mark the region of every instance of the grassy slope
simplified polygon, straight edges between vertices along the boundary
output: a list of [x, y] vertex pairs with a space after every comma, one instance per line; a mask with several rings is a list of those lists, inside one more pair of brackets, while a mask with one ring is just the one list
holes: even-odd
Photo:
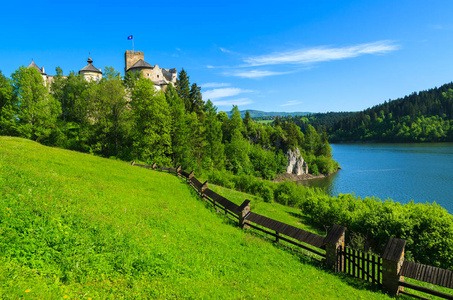
[[387, 295], [370, 291], [354, 281], [324, 271], [304, 258], [233, 226], [231, 222], [207, 207], [183, 181], [171, 175], [130, 166], [125, 163], [43, 146], [27, 140], [0, 136], [0, 296], [14, 299], [24, 295], [28, 298], [53, 299], [65, 296], [69, 298], [191, 298], [328, 299], [382, 299]]

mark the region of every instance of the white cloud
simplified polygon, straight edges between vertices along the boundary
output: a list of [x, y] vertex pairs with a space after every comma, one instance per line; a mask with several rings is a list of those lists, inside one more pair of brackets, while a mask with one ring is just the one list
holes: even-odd
[[233, 105], [238, 105], [236, 106], [251, 104], [254, 102], [251, 99], [247, 98], [239, 98], [237, 99], [231, 99], [219, 101], [213, 101], [213, 104], [217, 106], [227, 106], [231, 107]]
[[214, 69], [215, 67], [211, 65], [207, 65], [206, 68], [210, 69]]
[[248, 70], [250, 71], [244, 70], [235, 70], [237, 71], [229, 72], [225, 72], [222, 74], [229, 76], [233, 76], [245, 78], [259, 78], [271, 76], [288, 74], [294, 72], [276, 72], [264, 70]]
[[233, 53], [231, 51], [222, 47], [220, 47], [220, 50], [225, 53]]
[[280, 105], [281, 107], [290, 106], [302, 104], [302, 102], [296, 101], [288, 101], [287, 103]]
[[451, 24], [432, 24], [428, 25], [428, 28], [436, 30], [451, 30], [453, 29], [453, 25]]
[[203, 99], [209, 99], [214, 102], [215, 100], [224, 98], [229, 97], [236, 96], [243, 93], [252, 92], [252, 90], [246, 90], [238, 88], [220, 88], [218, 89], [213, 89], [202, 93]]
[[232, 84], [228, 83], [221, 83], [211, 82], [213, 83], [209, 83], [201, 84], [202, 89], [203, 88], [216, 88], [229, 86]]
[[306, 48], [287, 52], [277, 53], [267, 55], [255, 56], [250, 57], [244, 60], [250, 66], [278, 65], [279, 64], [306, 64], [325, 61], [337, 60], [355, 57], [366, 54], [382, 54], [397, 50], [399, 49], [399, 46], [390, 41], [378, 41], [378, 42], [355, 45], [356, 46], [340, 47], [336, 48], [323, 46], [325, 47]]

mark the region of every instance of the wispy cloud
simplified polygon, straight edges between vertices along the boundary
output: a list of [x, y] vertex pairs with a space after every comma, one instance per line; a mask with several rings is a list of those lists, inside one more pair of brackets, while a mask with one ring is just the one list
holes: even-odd
[[269, 54], [270, 55], [253, 56], [249, 57], [244, 60], [248, 65], [244, 67], [251, 66], [280, 65], [283, 64], [306, 64], [318, 62], [337, 60], [356, 57], [361, 55], [370, 54], [382, 54], [397, 50], [399, 49], [399, 46], [391, 41], [377, 41], [379, 42], [361, 44], [347, 47], [328, 47], [326, 46], [310, 48], [305, 48], [293, 51]]
[[201, 87], [204, 88], [215, 88], [226, 87], [232, 85], [229, 83], [222, 83], [210, 82], [212, 83], [207, 83], [201, 84]]
[[223, 69], [222, 75], [253, 79], [290, 74], [310, 69], [316, 66], [316, 63], [353, 58], [365, 55], [382, 55], [400, 49], [400, 46], [394, 41], [385, 40], [368, 43], [364, 43], [342, 47], [324, 46], [312, 47], [255, 56], [247, 56], [243, 54], [237, 53], [219, 46], [220, 51], [239, 57], [243, 63], [235, 66], [214, 66], [210, 65], [206, 68], [215, 69]]
[[436, 30], [451, 30], [453, 29], [453, 25], [451, 24], [432, 24], [428, 25], [428, 28]]
[[441, 30], [444, 29], [444, 26], [443, 26], [439, 24], [430, 24], [432, 25], [428, 25], [428, 28], [437, 30]]
[[225, 53], [231, 53], [233, 52], [229, 50], [222, 47], [220, 47], [220, 50]]
[[227, 76], [232, 76], [244, 78], [259, 78], [271, 76], [288, 74], [294, 72], [276, 72], [264, 70], [237, 70], [233, 71], [225, 72], [223, 74]]
[[302, 102], [298, 101], [288, 101], [287, 103], [280, 105], [281, 107], [290, 106], [302, 104]]
[[232, 99], [217, 101], [213, 101], [213, 104], [217, 106], [227, 106], [231, 107], [233, 105], [241, 106], [242, 105], [252, 104], [253, 102], [251, 99], [247, 98], [239, 98], [237, 99]]
[[236, 96], [240, 94], [245, 93], [252, 92], [252, 90], [246, 90], [238, 88], [234, 88], [233, 87], [229, 88], [221, 88], [209, 90], [205, 92], [202, 93], [204, 99], [209, 99], [214, 102], [216, 100], [228, 97]]

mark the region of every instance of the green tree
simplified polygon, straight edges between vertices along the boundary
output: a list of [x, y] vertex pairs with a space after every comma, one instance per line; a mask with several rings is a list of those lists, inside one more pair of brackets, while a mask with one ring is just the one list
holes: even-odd
[[231, 113], [231, 119], [227, 121], [226, 132], [227, 136], [225, 153], [227, 158], [227, 167], [235, 173], [240, 174], [251, 174], [253, 169], [249, 158], [250, 146], [249, 142], [245, 139], [243, 135], [244, 129], [244, 125], [239, 111], [237, 106], [233, 106]]
[[308, 124], [307, 129], [305, 135], [305, 139], [304, 148], [308, 153], [313, 154], [319, 152], [320, 147], [321, 143], [319, 135], [316, 131], [314, 127]]
[[85, 91], [83, 95], [85, 103], [89, 106], [87, 119], [90, 123], [91, 131], [90, 151], [96, 153], [109, 157], [111, 156], [128, 157], [128, 139], [131, 126], [131, 114], [126, 97], [124, 86], [117, 72], [112, 68], [105, 68], [105, 77], [97, 84], [90, 85], [88, 90]]
[[150, 163], [155, 162], [161, 165], [170, 165], [171, 161], [171, 123], [170, 110], [164, 94], [156, 90], [152, 81], [141, 77], [136, 83], [132, 93], [132, 98], [131, 102], [134, 114], [133, 145], [134, 153], [137, 157]]
[[195, 112], [200, 118], [203, 113], [204, 101], [202, 100], [201, 87], [200, 87], [195, 83], [194, 82], [191, 86], [189, 94], [190, 102], [191, 106], [190, 111]]
[[190, 152], [190, 133], [192, 129], [188, 126], [187, 121], [188, 117], [185, 113], [185, 106], [182, 100], [178, 95], [176, 90], [170, 83], [165, 92], [166, 99], [169, 106], [170, 113], [171, 127], [170, 136], [171, 134], [172, 156], [172, 161], [177, 165], [181, 165], [185, 170], [191, 167], [190, 160], [191, 159]]
[[81, 124], [86, 122], [88, 111], [87, 113], [88, 105], [82, 95], [90, 86], [98, 84], [95, 82], [90, 82], [85, 80], [81, 75], [71, 72], [67, 78], [63, 77], [61, 73], [61, 69], [57, 68], [57, 76], [54, 77], [54, 81], [51, 86], [51, 91], [55, 99], [56, 99], [60, 102], [62, 109], [61, 119], [67, 122], [73, 122]]
[[190, 94], [190, 86], [189, 77], [184, 69], [183, 69], [179, 72], [178, 77], [176, 83], [176, 89], [179, 97], [182, 99], [185, 106], [186, 111], [190, 111], [191, 109]]
[[13, 88], [10, 80], [3, 75], [0, 70], [0, 134], [4, 134], [6, 135], [13, 131], [11, 127], [14, 123], [13, 115], [11, 115], [13, 112], [12, 104], [11, 102], [13, 94]]
[[243, 121], [245, 130], [245, 135], [249, 140], [251, 139], [255, 139], [255, 138], [257, 134], [257, 129], [255, 126], [256, 123], [253, 120], [250, 115], [250, 112], [247, 110], [244, 117]]
[[187, 127], [190, 128], [190, 144], [191, 170], [196, 170], [201, 173], [203, 167], [209, 167], [210, 163], [209, 157], [205, 155], [207, 145], [205, 135], [205, 127], [202, 120], [200, 120], [195, 112], [193, 112], [188, 115], [187, 122]]
[[206, 152], [206, 156], [209, 157], [209, 168], [223, 169], [224, 165], [225, 156], [224, 151], [224, 146], [222, 143], [223, 136], [222, 129], [222, 123], [219, 119], [217, 113], [217, 109], [209, 99], [204, 108], [206, 112], [206, 118], [205, 122], [207, 147]]
[[13, 126], [12, 130], [16, 135], [45, 143], [49, 143], [52, 133], [57, 132], [56, 121], [61, 112], [61, 108], [60, 103], [53, 98], [44, 84], [43, 78], [37, 70], [30, 68], [21, 67], [12, 74], [13, 96], [11, 100], [11, 105], [8, 106], [8, 113], [4, 113], [10, 117], [9, 124]]
[[126, 88], [131, 89], [135, 86], [135, 84], [139, 79], [143, 77], [141, 72], [135, 72], [129, 71], [125, 74], [124, 79], [124, 86], [125, 84]]

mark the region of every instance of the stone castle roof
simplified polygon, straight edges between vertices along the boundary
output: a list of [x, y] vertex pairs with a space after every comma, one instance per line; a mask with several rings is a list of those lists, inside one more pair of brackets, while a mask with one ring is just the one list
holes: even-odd
[[162, 86], [160, 85], [168, 85], [168, 82], [167, 82], [163, 80], [158, 80], [160, 81], [154, 81], [152, 82], [156, 85]]
[[32, 61], [27, 68], [33, 68], [37, 70], [40, 74], [45, 75], [46, 75], [42, 70], [42, 69], [37, 66], [34, 62], [33, 59]]
[[102, 72], [100, 70], [96, 68], [92, 65], [93, 61], [93, 60], [89, 57], [87, 61], [88, 65], [83, 68], [79, 71], [79, 74], [85, 72], [94, 72], [102, 74]]
[[130, 67], [127, 71], [133, 69], [140, 68], [153, 69], [154, 67], [146, 62], [142, 59], [141, 59], [137, 61], [134, 65]]

